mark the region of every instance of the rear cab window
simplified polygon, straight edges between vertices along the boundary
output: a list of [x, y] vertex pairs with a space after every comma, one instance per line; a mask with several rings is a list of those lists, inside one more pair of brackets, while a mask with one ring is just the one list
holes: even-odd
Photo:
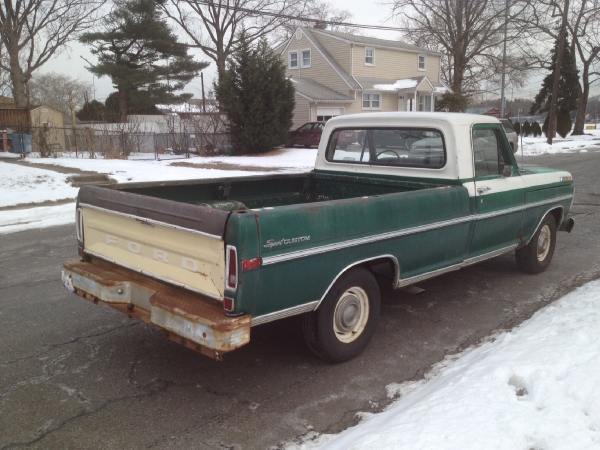
[[337, 129], [332, 132], [329, 138], [325, 157], [327, 161], [334, 162], [373, 165], [439, 169], [445, 167], [447, 155], [443, 133], [439, 130], [428, 128], [385, 128], [347, 128]]

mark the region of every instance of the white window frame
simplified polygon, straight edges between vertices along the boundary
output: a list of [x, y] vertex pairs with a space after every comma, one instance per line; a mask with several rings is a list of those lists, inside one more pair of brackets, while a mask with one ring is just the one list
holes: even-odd
[[[365, 58], [364, 65], [367, 66], [375, 66], [375, 49], [370, 47], [365, 47]], [[372, 55], [371, 56], [372, 62], [368, 62], [367, 60], [368, 56], [367, 52], [370, 50], [372, 51]]]
[[[426, 71], [427, 57], [427, 55], [423, 54], [418, 54], [418, 70], [421, 71]], [[421, 58], [423, 58], [423, 66], [421, 69]]]
[[[311, 67], [312, 57], [312, 53], [310, 48], [306, 49], [304, 49], [300, 50], [300, 55], [299, 53], [301, 67], [304, 68], [309, 68]], [[306, 66], [304, 63], [304, 53], [307, 52], [309, 53], [309, 62]]]
[[[382, 100], [380, 91], [368, 91], [364, 92], [363, 90], [362, 97], [362, 103], [361, 101], [362, 110], [381, 110], [381, 104]], [[374, 103], [373, 99], [373, 95], [377, 95], [378, 97], [377, 101], [378, 105], [378, 106], [374, 107], [373, 104]], [[365, 105], [365, 96], [368, 96], [366, 102], [367, 100], [369, 105], [367, 108]]]
[[[299, 68], [299, 64], [300, 62], [298, 58], [299, 55], [297, 50], [293, 51], [290, 51], [288, 54], [288, 68], [294, 70]], [[296, 64], [294, 67], [292, 64], [292, 55], [296, 54], [294, 55], [296, 55], [296, 61], [295, 59]]]

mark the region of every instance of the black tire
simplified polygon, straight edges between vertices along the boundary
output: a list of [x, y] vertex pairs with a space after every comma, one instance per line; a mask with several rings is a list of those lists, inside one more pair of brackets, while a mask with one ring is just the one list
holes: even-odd
[[361, 353], [370, 341], [374, 333], [378, 322], [380, 310], [380, 294], [378, 284], [372, 273], [363, 268], [356, 268], [349, 271], [341, 276], [328, 293], [317, 310], [304, 315], [303, 326], [304, 338], [309, 349], [318, 356], [330, 362], [342, 362], [352, 359]]
[[515, 252], [516, 260], [518, 266], [523, 272], [533, 274], [538, 274], [546, 270], [552, 259], [556, 243], [556, 222], [552, 214], [547, 214], [542, 221], [529, 243]]

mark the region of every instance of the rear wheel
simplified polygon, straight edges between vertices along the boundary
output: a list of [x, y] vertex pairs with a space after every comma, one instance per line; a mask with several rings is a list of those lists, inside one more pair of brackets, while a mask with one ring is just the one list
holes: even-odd
[[536, 274], [543, 272], [549, 265], [552, 259], [556, 243], [556, 221], [552, 215], [548, 213], [544, 218], [538, 229], [528, 244], [515, 252], [516, 260], [518, 267], [523, 271], [527, 273]]
[[380, 296], [378, 284], [373, 275], [367, 270], [363, 268], [357, 268], [349, 271], [340, 277], [328, 293], [317, 311], [305, 315], [303, 324], [304, 338], [311, 351], [322, 358], [332, 362], [342, 362], [353, 358], [362, 352], [371, 339], [375, 331], [379, 316], [380, 304]]

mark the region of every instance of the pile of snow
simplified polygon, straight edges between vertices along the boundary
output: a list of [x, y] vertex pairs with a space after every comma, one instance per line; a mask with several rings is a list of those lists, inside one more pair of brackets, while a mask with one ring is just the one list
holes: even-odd
[[504, 333], [475, 348], [443, 361], [423, 381], [387, 386], [389, 397], [401, 397], [380, 414], [362, 413], [360, 424], [337, 435], [307, 435], [302, 443], [290, 443], [286, 450], [305, 450], [318, 448], [326, 450], [418, 449], [539, 449], [552, 450], [600, 448], [600, 294], [600, 279], [582, 287], [545, 308], [511, 332]]
[[600, 150], [600, 129], [598, 130], [585, 130], [585, 134], [581, 136], [572, 136], [568, 135], [565, 139], [559, 136], [554, 140], [552, 145], [547, 144], [547, 138], [543, 136], [539, 137], [529, 137], [519, 138], [519, 149], [516, 155], [533, 156], [545, 154], [569, 153], [588, 152], [590, 148], [595, 148], [596, 151]]

